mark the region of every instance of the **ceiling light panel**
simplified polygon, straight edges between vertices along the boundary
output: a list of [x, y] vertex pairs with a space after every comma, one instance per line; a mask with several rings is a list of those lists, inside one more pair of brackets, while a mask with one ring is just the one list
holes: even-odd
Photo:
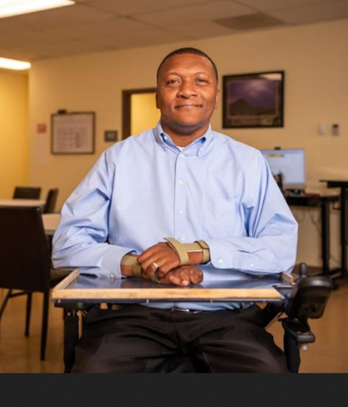
[[31, 66], [32, 65], [28, 62], [27, 62], [16, 60], [5, 58], [0, 58], [0, 68], [16, 70], [25, 70], [30, 68]]
[[3, 18], [40, 11], [50, 9], [61, 7], [74, 5], [76, 1], [64, 0], [0, 0], [0, 18]]

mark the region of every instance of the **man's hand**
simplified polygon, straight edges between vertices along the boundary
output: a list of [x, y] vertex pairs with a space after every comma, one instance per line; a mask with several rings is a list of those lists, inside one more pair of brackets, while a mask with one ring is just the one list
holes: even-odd
[[202, 270], [191, 265], [185, 265], [180, 267], [179, 267], [170, 271], [161, 278], [159, 280], [161, 284], [174, 284], [178, 286], [186, 286], [190, 284], [200, 284], [203, 280], [203, 274]]
[[[157, 276], [159, 279], [165, 276], [169, 271], [178, 267], [180, 263], [179, 256], [165, 243], [161, 242], [145, 250], [142, 254], [138, 256], [138, 262], [142, 268], [142, 277], [146, 279], [152, 279], [152, 278], [157, 270]], [[159, 268], [157, 269], [156, 264]]]

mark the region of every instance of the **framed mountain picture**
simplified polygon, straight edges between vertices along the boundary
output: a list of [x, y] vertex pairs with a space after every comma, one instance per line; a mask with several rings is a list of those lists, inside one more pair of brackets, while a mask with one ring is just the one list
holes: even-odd
[[277, 127], [284, 127], [284, 71], [274, 71], [270, 72], [262, 72], [223, 76], [223, 128], [254, 128]]

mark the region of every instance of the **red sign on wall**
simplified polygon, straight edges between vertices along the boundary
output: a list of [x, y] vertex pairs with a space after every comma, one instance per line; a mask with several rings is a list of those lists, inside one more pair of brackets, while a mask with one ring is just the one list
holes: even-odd
[[42, 134], [42, 133], [46, 133], [47, 129], [47, 125], [44, 123], [38, 123], [37, 126], [37, 133]]

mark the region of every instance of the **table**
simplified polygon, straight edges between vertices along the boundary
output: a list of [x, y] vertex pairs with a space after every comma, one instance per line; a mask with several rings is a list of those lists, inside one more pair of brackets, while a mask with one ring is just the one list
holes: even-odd
[[54, 234], [56, 229], [57, 229], [60, 219], [60, 214], [58, 213], [53, 213], [51, 214], [43, 214], [42, 217], [45, 233], [50, 236]]
[[45, 200], [40, 200], [22, 199], [0, 199], [0, 206], [44, 206], [46, 202]]
[[289, 196], [284, 196], [289, 206], [315, 207], [319, 207], [321, 212], [321, 242], [322, 264], [322, 272], [326, 275], [334, 273], [338, 270], [330, 270], [329, 264], [330, 254], [330, 206], [331, 204], [339, 201], [339, 195], [330, 195], [312, 196], [300, 195], [298, 196], [293, 195]]
[[341, 276], [347, 276], [347, 233], [348, 225], [347, 204], [348, 184], [348, 180], [339, 180], [320, 180], [320, 182], [327, 182], [327, 188], [340, 188], [340, 231], [341, 253]]

